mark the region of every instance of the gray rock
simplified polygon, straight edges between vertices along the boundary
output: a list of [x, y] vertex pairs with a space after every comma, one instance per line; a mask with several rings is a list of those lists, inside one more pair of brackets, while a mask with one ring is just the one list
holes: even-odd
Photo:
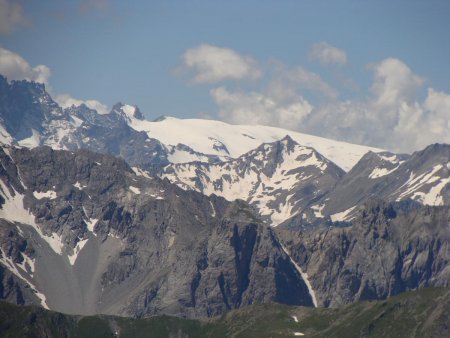
[[[390, 202], [412, 200], [424, 205], [450, 205], [450, 145], [444, 144], [433, 144], [411, 155], [397, 155], [389, 153], [377, 153], [369, 152], [347, 173], [343, 176], [329, 192], [313, 203], [301, 213], [286, 221], [283, 226], [294, 228], [311, 225], [331, 225], [335, 222], [349, 223], [357, 215], [358, 207], [373, 198], [378, 198]], [[320, 209], [320, 214], [316, 211]]]
[[304, 232], [290, 231], [282, 228], [276, 229], [295, 260], [308, 275], [320, 305], [334, 307], [360, 300], [383, 299], [407, 290], [435, 286], [446, 287], [450, 286], [450, 208], [425, 206], [412, 203], [388, 204], [381, 201], [374, 200], [367, 202], [364, 208], [360, 209], [359, 214], [350, 227], [340, 228], [310, 229]]
[[[251, 207], [242, 201], [230, 202], [214, 195], [209, 197], [193, 191], [185, 191], [165, 180], [136, 173], [121, 159], [84, 150], [74, 151], [56, 151], [44, 146], [32, 149], [7, 147], [0, 150], [0, 167], [9, 169], [0, 171], [3, 201], [0, 216], [20, 233], [20, 237], [34, 248], [34, 254], [30, 257], [35, 267], [34, 273], [19, 271], [21, 276], [35, 289], [44, 295], [49, 308], [68, 313], [86, 314], [103, 313], [133, 316], [144, 316], [163, 313], [189, 317], [213, 316], [247, 304], [273, 302], [302, 305], [312, 305], [312, 301], [304, 282], [287, 255], [283, 252], [272, 229], [264, 225]], [[4, 214], [12, 205], [18, 209], [16, 214]], [[8, 257], [15, 257], [14, 249]]]
[[225, 162], [213, 163], [195, 162], [183, 164], [170, 164], [164, 167], [161, 177], [167, 178], [172, 182], [185, 189], [191, 189], [207, 194], [216, 194], [231, 200], [238, 198], [245, 200], [259, 211], [263, 218], [268, 224], [277, 225], [294, 215], [299, 214], [312, 203], [320, 199], [329, 192], [345, 173], [341, 169], [311, 148], [300, 145], [287, 136], [283, 139], [272, 143], [263, 144], [257, 148], [237, 158]]

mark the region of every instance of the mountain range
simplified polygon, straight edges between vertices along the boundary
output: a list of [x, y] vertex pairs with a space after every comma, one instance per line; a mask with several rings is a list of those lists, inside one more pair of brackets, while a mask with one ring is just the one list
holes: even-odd
[[384, 299], [418, 287], [450, 287], [450, 145], [434, 144], [412, 154], [395, 154], [385, 150], [330, 140], [274, 127], [231, 125], [220, 121], [163, 117], [148, 122], [137, 106], [118, 103], [105, 115], [82, 105], [62, 109], [38, 82], [12, 81], [0, 76], [0, 248], [0, 298], [16, 304], [36, 304], [65, 313], [89, 315], [98, 313], [138, 317], [165, 314], [194, 318], [217, 316], [229, 310], [253, 304], [273, 302], [294, 305], [336, 307], [362, 300]]

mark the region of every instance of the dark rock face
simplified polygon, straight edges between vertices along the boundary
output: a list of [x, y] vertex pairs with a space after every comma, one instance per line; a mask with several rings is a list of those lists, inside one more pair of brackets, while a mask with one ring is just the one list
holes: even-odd
[[9, 84], [6, 78], [0, 75], [0, 113], [1, 119], [6, 130], [18, 140], [30, 137], [33, 129], [40, 134], [43, 130], [42, 121], [53, 118], [58, 120], [63, 115], [63, 111], [51, 98], [45, 90], [45, 86], [39, 83], [24, 81], [13, 81]]
[[[230, 202], [215, 196], [208, 197], [193, 191], [185, 191], [164, 180], [134, 171], [121, 159], [84, 150], [74, 151], [56, 151], [44, 146], [32, 149], [8, 147], [0, 150], [0, 172], [2, 204], [0, 215], [19, 238], [4, 252], [17, 271], [13, 279], [27, 281], [33, 289], [46, 296], [42, 304], [59, 311], [88, 314], [101, 313], [142, 316], [164, 313], [190, 317], [213, 316], [244, 305], [267, 302], [313, 305], [304, 282], [286, 254], [281, 250], [273, 230], [263, 225], [250, 207], [242, 201]], [[20, 261], [20, 252], [26, 252], [35, 270], [16, 268]], [[6, 232], [0, 239], [5, 242], [9, 236]]]
[[450, 286], [450, 207], [434, 207], [415, 205], [393, 205], [378, 201], [370, 201], [365, 206], [350, 227], [309, 230], [301, 233], [280, 229], [279, 234], [286, 244], [292, 256], [308, 275], [320, 304], [324, 306], [337, 306], [361, 300], [383, 299], [407, 290], [433, 286]]
[[[131, 128], [127, 122], [127, 117], [121, 109], [121, 103], [115, 105], [109, 114], [100, 115], [96, 111], [83, 106], [67, 108], [65, 111], [68, 115], [78, 118], [82, 123], [72, 134], [68, 141], [59, 142], [59, 146], [70, 150], [83, 149], [88, 149], [95, 152], [110, 154], [121, 157], [127, 161], [131, 166], [139, 166], [151, 171], [167, 164], [167, 149], [157, 140], [149, 138], [145, 132], [139, 132]], [[142, 114], [136, 106], [134, 115], [142, 118]]]
[[22, 305], [39, 303], [39, 301], [35, 294], [35, 290], [32, 289], [25, 279], [21, 279], [8, 269], [17, 270], [21, 269], [26, 273], [33, 273], [32, 269], [25, 258], [32, 259], [35, 257], [35, 252], [32, 246], [29, 245], [26, 240], [21, 237], [15, 226], [3, 220], [0, 220], [0, 299], [4, 299], [9, 302]]

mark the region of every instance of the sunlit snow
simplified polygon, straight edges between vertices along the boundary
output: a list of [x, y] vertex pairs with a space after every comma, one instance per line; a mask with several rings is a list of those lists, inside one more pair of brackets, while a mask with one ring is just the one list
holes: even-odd
[[45, 198], [51, 199], [55, 199], [57, 196], [56, 192], [51, 190], [44, 192], [38, 192], [34, 191], [33, 194], [35, 198], [39, 200]]
[[34, 129], [32, 129], [32, 135], [29, 137], [25, 139], [23, 139], [19, 141], [18, 142], [19, 145], [24, 147], [33, 148], [39, 146], [40, 142], [40, 134]]
[[344, 221], [348, 221], [352, 218], [349, 217], [351, 213], [356, 207], [357, 206], [354, 206], [342, 212], [336, 213], [332, 215], [330, 215], [330, 217], [333, 222]]
[[308, 274], [304, 272], [303, 271], [299, 265], [294, 261], [287, 250], [281, 242], [280, 241], [280, 245], [282, 249], [289, 258], [292, 263], [296, 269], [300, 274], [307, 287], [313, 303], [314, 307], [317, 307], [317, 301], [316, 296], [314, 290], [311, 285], [308, 278]]
[[141, 192], [139, 188], [133, 186], [129, 186], [129, 189], [135, 194], [140, 194]]
[[[370, 150], [378, 152], [383, 150], [323, 138], [268, 126], [232, 125], [220, 121], [197, 119], [179, 119], [167, 116], [164, 120], [154, 122], [130, 119], [129, 125], [136, 130], [147, 132], [149, 136], [158, 140], [167, 146], [175, 146], [179, 144], [184, 144], [196, 151], [205, 154], [221, 156], [229, 156], [236, 158], [249, 151], [256, 148], [263, 143], [273, 142], [281, 139], [288, 135], [301, 145], [312, 147], [342, 168], [347, 171], [366, 153]], [[185, 159], [183, 154], [178, 160], [175, 153], [170, 159], [175, 163], [182, 163]], [[219, 147], [213, 147], [219, 142], [225, 146], [229, 153]]]
[[87, 243], [88, 239], [83, 239], [85, 240], [80, 240], [76, 245], [76, 246], [73, 250], [73, 254], [68, 256], [69, 261], [72, 266], [74, 265], [77, 259], [78, 255], [85, 245]]
[[11, 222], [16, 222], [21, 223], [32, 226], [38, 233], [42, 239], [44, 239], [57, 254], [62, 254], [63, 243], [61, 238], [58, 234], [54, 233], [50, 236], [44, 235], [40, 228], [35, 222], [35, 217], [29, 212], [31, 211], [25, 209], [23, 203], [24, 195], [14, 191], [14, 196], [11, 194], [1, 179], [0, 181], [0, 186], [4, 196], [5, 202], [0, 210], [0, 217], [7, 220]]

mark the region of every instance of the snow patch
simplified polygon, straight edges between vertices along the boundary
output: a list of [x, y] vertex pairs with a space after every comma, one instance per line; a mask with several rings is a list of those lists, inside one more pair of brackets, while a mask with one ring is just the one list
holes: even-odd
[[36, 296], [40, 299], [41, 302], [41, 306], [48, 310], [49, 308], [46, 301], [46, 296], [42, 293], [39, 292], [35, 289], [33, 289], [34, 292]]
[[40, 136], [39, 132], [34, 129], [32, 129], [32, 135], [29, 137], [25, 139], [18, 141], [18, 144], [21, 146], [29, 148], [34, 148], [40, 145], [40, 140], [41, 134]]
[[108, 234], [108, 236], [113, 238], [121, 240], [119, 239], [121, 239], [119, 235], [116, 233], [114, 233], [110, 231]]
[[350, 220], [349, 215], [356, 207], [357, 206], [354, 206], [342, 212], [336, 213], [332, 215], [330, 215], [332, 222], [345, 221], [346, 221]]
[[40, 200], [43, 198], [53, 199], [57, 198], [57, 195], [55, 191], [51, 190], [44, 192], [38, 192], [34, 191], [33, 194], [36, 199]]
[[73, 125], [76, 127], [80, 127], [83, 123], [84, 121], [81, 119], [75, 116], [71, 116], [71, 118], [73, 121]]
[[450, 177], [448, 178], [444, 178], [440, 180], [438, 184], [434, 185], [428, 192], [429, 193], [420, 192], [416, 192], [412, 195], [412, 199], [418, 200], [419, 201], [423, 204], [425, 205], [436, 206], [444, 205], [444, 201], [441, 192], [446, 185], [450, 183]]
[[151, 179], [151, 178], [146, 171], [143, 170], [137, 167], [133, 167], [131, 168], [137, 176], [141, 176], [146, 178]]
[[[17, 277], [23, 281], [30, 286], [31, 289], [41, 301], [41, 306], [42, 306], [47, 309], [49, 309], [49, 308], [46, 302], [46, 296], [41, 293], [37, 291], [36, 287], [21, 274], [14, 263], [11, 258], [6, 255], [2, 248], [0, 248], [1, 255], [0, 259], [0, 263], [1, 263], [6, 266], [7, 269]], [[33, 264], [29, 266], [33, 273], [34, 271], [34, 262], [25, 255], [23, 255], [24, 259], [26, 256], [32, 263]], [[26, 271], [22, 265], [25, 265], [23, 264], [18, 265], [19, 267], [25, 271]], [[29, 275], [32, 277], [32, 274]], [[27, 262], [29, 265], [28, 261]]]
[[0, 217], [14, 223], [14, 222], [26, 224], [34, 224], [36, 218], [30, 212], [30, 211], [25, 209], [23, 203], [24, 195], [20, 194], [14, 190], [12, 195], [9, 190], [2, 180], [0, 180], [0, 187], [3, 193], [4, 199], [5, 197], [5, 202], [0, 210]]
[[382, 168], [376, 168], [369, 174], [369, 178], [374, 179], [382, 177], [390, 174], [395, 171], [400, 167], [398, 166], [392, 169]]
[[8, 189], [2, 180], [0, 180], [0, 187], [3, 193], [4, 199], [5, 197], [5, 202], [0, 210], [0, 217], [11, 222], [15, 222], [24, 224], [32, 226], [38, 233], [43, 240], [45, 240], [56, 253], [61, 255], [63, 246], [62, 239], [58, 234], [54, 233], [50, 236], [44, 235], [42, 231], [39, 227], [35, 222], [35, 217], [31, 214], [29, 210], [25, 209], [23, 203], [24, 195], [21, 194], [13, 190], [14, 192], [14, 196], [10, 193]]
[[214, 217], [216, 216], [216, 212], [213, 204], [211, 200], [210, 203], [212, 210], [211, 216]]
[[72, 266], [74, 265], [78, 256], [78, 255], [85, 245], [87, 243], [88, 239], [83, 239], [85, 240], [81, 240], [78, 242], [73, 250], [73, 254], [68, 256], [69, 261]]
[[2, 124], [0, 124], [0, 142], [4, 144], [8, 144], [8, 145], [12, 144], [13, 140], [13, 139], [9, 133], [6, 130]]
[[78, 180], [75, 184], [73, 184], [74, 187], [80, 190], [82, 190], [82, 189], [87, 187], [86, 185], [82, 185]]
[[126, 117], [130, 122], [133, 120], [135, 120], [134, 113], [135, 115], [136, 108], [133, 106], [126, 104], [121, 107], [121, 108], [124, 113]]
[[281, 242], [279, 242], [280, 245], [282, 249], [289, 258], [291, 262], [300, 274], [307, 287], [313, 303], [314, 307], [317, 307], [317, 301], [315, 293], [313, 288], [309, 281], [307, 273], [303, 272], [303, 271], [299, 265], [294, 261], [287, 250]]
[[379, 157], [383, 160], [394, 164], [399, 163], [401, 162], [395, 154], [390, 155], [392, 156], [381, 155], [383, 154], [378, 154]]
[[89, 218], [86, 210], [84, 206], [83, 207], [83, 211], [87, 219], [86, 221], [85, 219], [85, 223], [87, 227], [88, 231], [89, 231], [95, 236], [97, 236], [94, 231], [94, 228], [96, 224], [98, 221], [98, 219], [93, 218]]
[[139, 188], [133, 186], [129, 186], [129, 189], [135, 194], [140, 194], [141, 192]]
[[317, 205], [311, 206], [311, 208], [313, 211], [316, 218], [325, 218], [322, 212], [323, 208], [324, 210], [325, 204], [321, 204], [323, 205]]
[[24, 277], [21, 274], [17, 268], [16, 265], [11, 258], [6, 255], [2, 248], [0, 248], [2, 257], [0, 257], [0, 263], [4, 264], [7, 268], [9, 271], [22, 280], [27, 283], [29, 283], [29, 281]]
[[[441, 205], [443, 202], [442, 196], [439, 195], [441, 191], [449, 181], [449, 178], [442, 178], [436, 174], [445, 167], [441, 164], [438, 164], [429, 171], [417, 176], [411, 171], [409, 179], [397, 190], [401, 192], [404, 187], [408, 188], [398, 196], [397, 201], [399, 201], [404, 198], [410, 196], [417, 199], [421, 202], [425, 204], [432, 205]], [[435, 184], [429, 189], [428, 193], [416, 191], [427, 185], [433, 184], [438, 181], [440, 181]]]

